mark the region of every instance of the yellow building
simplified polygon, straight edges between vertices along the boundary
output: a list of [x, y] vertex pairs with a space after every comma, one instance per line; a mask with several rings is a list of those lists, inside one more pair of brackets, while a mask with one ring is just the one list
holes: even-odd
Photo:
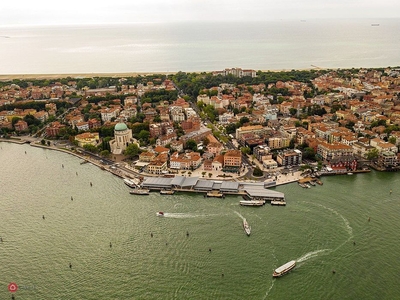
[[97, 132], [90, 133], [92, 132], [90, 132], [86, 132], [75, 136], [75, 141], [77, 141], [78, 145], [78, 146], [82, 147], [85, 145], [91, 145], [96, 146], [99, 141], [99, 133]]

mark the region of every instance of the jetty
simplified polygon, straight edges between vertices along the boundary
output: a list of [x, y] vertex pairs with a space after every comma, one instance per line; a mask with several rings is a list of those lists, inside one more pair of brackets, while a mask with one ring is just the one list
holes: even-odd
[[225, 181], [200, 179], [199, 177], [192, 177], [176, 176], [172, 178], [158, 177], [148, 177], [143, 179], [142, 186], [152, 191], [172, 190], [175, 192], [184, 192], [199, 193], [205, 195], [205, 197], [217, 197], [222, 198], [228, 195], [239, 195], [244, 197], [248, 200], [261, 201], [269, 203], [274, 200], [279, 201], [285, 201], [285, 197], [284, 193], [279, 192], [268, 189], [271, 186], [262, 182], [253, 182]]

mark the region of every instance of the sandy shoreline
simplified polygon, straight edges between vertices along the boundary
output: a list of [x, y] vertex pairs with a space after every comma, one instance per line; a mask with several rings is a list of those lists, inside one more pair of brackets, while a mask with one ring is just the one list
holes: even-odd
[[[31, 79], [59, 79], [68, 77], [75, 78], [82, 78], [105, 77], [116, 77], [114, 78], [129, 77], [144, 76], [157, 74], [166, 75], [172, 75], [178, 73], [178, 72], [128, 72], [92, 73], [79, 73], [41, 74], [6, 74], [0, 75], [0, 81], [8, 81], [16, 79], [24, 80]], [[264, 72], [289, 72], [293, 69], [279, 69], [277, 70], [258, 70]], [[298, 71], [325, 70], [321, 68], [312, 68], [308, 69], [298, 69], [295, 71]], [[215, 71], [192, 71], [194, 72], [179, 71], [179, 72], [192, 73], [204, 73], [202, 72], [211, 73]]]
[[143, 76], [149, 75], [158, 74], [166, 75], [175, 74], [174, 72], [129, 72], [125, 73], [85, 73], [63, 74], [16, 74], [0, 75], [0, 81], [7, 81], [15, 79], [25, 80], [28, 79], [57, 79], [70, 77], [73, 78], [81, 78], [104, 77], [114, 77], [118, 78], [125, 77], [135, 77], [140, 75]]

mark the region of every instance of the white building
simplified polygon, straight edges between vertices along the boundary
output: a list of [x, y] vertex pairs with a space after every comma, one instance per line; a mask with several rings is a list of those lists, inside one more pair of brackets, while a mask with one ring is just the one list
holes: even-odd
[[128, 128], [126, 124], [121, 122], [115, 125], [114, 132], [114, 139], [109, 142], [110, 144], [111, 152], [114, 154], [123, 154], [123, 151], [127, 148], [128, 144], [133, 143], [132, 132], [132, 130]]

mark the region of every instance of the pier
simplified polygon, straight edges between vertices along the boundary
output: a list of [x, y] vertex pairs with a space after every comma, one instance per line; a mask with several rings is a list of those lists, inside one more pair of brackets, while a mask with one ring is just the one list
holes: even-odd
[[245, 197], [246, 199], [271, 203], [273, 201], [285, 202], [285, 197], [284, 193], [273, 191], [266, 188], [270, 185], [266, 185], [262, 182], [250, 182], [252, 183], [245, 182], [229, 181], [209, 180], [201, 179], [198, 177], [193, 177], [175, 176], [174, 178], [156, 177], [148, 177], [144, 179], [142, 185], [143, 187], [153, 191], [172, 190], [175, 192], [181, 192], [202, 193], [206, 197], [214, 197], [223, 198], [227, 195], [237, 195]]

